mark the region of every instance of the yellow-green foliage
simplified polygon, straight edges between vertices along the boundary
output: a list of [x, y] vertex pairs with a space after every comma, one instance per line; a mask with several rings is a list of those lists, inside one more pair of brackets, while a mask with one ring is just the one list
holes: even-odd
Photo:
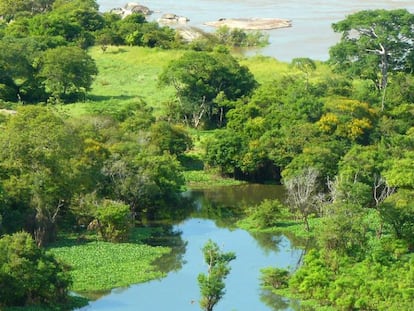
[[[165, 67], [171, 61], [179, 58], [186, 51], [180, 50], [165, 50], [154, 48], [122, 46], [109, 46], [105, 53], [97, 46], [89, 49], [89, 54], [96, 62], [98, 69], [98, 74], [92, 85], [92, 90], [88, 93], [86, 101], [64, 106], [64, 110], [74, 116], [101, 110], [102, 107], [117, 109], [121, 106], [129, 104], [141, 99], [154, 109], [156, 116], [162, 114], [163, 104], [171, 101], [174, 97], [175, 91], [172, 86], [159, 86], [158, 77]], [[243, 57], [239, 59], [240, 64], [248, 67], [259, 83], [263, 83], [273, 81], [281, 76], [293, 74], [298, 75], [304, 74], [297, 69], [291, 68], [288, 63], [281, 62], [271, 57], [259, 56]], [[316, 80], [331, 73], [327, 66], [318, 62], [316, 69], [310, 76], [310, 80]]]
[[[303, 72], [296, 68], [292, 68], [288, 63], [279, 61], [275, 58], [261, 55], [240, 59], [240, 64], [247, 66], [254, 76], [259, 83], [271, 82], [282, 76], [289, 75], [302, 76], [306, 76]], [[319, 62], [315, 62], [316, 66], [316, 70], [312, 72], [309, 76], [310, 80], [315, 82], [320, 79], [324, 80], [328, 76], [330, 77], [332, 74], [331, 70], [326, 64]]]
[[287, 74], [291, 72], [288, 63], [281, 62], [271, 57], [269, 57], [258, 55], [259, 56], [250, 57], [240, 60], [240, 64], [247, 66], [253, 74], [258, 82], [261, 83], [273, 81], [279, 76]]
[[78, 292], [108, 290], [113, 288], [126, 286], [137, 283], [143, 282], [164, 276], [161, 272], [155, 270], [151, 263], [157, 258], [171, 251], [167, 248], [159, 247], [154, 247], [130, 243], [120, 243], [116, 244], [107, 242], [92, 242], [84, 244], [69, 246], [52, 248], [49, 252], [72, 267], [73, 286], [72, 290]]
[[362, 136], [373, 127], [372, 120], [376, 117], [377, 112], [374, 108], [370, 107], [368, 103], [362, 102], [355, 100], [340, 98], [332, 98], [325, 105], [326, 112], [320, 119], [317, 124], [321, 131], [331, 134], [335, 133], [337, 135], [341, 137], [346, 137], [353, 141]]

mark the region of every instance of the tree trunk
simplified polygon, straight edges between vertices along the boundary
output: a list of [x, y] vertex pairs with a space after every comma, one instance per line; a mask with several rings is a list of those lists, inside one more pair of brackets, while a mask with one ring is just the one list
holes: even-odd
[[303, 216], [303, 220], [305, 227], [306, 232], [310, 232], [310, 227], [309, 223], [308, 218], [307, 216]]
[[385, 104], [386, 92], [388, 81], [388, 66], [389, 68], [388, 59], [388, 53], [387, 49], [383, 48], [383, 50], [381, 54], [381, 76], [380, 89], [382, 92], [381, 107], [381, 111], [384, 111]]
[[56, 219], [62, 205], [60, 201], [53, 214], [53, 216], [46, 206], [42, 206], [40, 202], [36, 209], [36, 214], [35, 219], [36, 227], [34, 231], [34, 238], [38, 246], [41, 247], [45, 246], [49, 242], [54, 241], [56, 237]]

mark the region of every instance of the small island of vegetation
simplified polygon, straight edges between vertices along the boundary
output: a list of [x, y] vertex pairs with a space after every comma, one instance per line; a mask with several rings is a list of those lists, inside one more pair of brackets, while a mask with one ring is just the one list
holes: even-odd
[[[168, 247], [150, 246], [145, 241], [158, 229], [147, 224], [168, 219], [185, 219], [191, 210], [181, 192], [188, 187], [245, 182], [269, 182], [284, 184], [287, 200], [269, 200], [247, 208], [237, 225], [252, 231], [292, 232], [308, 239], [302, 264], [295, 272], [268, 267], [261, 276], [264, 287], [287, 296], [300, 298], [304, 308], [343, 310], [411, 310], [414, 297], [414, 76], [414, 15], [405, 10], [374, 10], [357, 12], [332, 26], [342, 37], [331, 49], [329, 62], [321, 62], [306, 58], [296, 58], [289, 64], [264, 56], [244, 57], [232, 52], [234, 47], [264, 46], [268, 42], [265, 34], [224, 27], [188, 42], [175, 29], [147, 21], [142, 14], [130, 14], [124, 18], [112, 13], [100, 13], [95, 0], [50, 0], [18, 1], [0, 0], [0, 235], [0, 308], [32, 307], [71, 310], [88, 302], [69, 293], [88, 294], [162, 277], [152, 262], [171, 251]], [[205, 274], [198, 278], [205, 297], [201, 307], [210, 311], [214, 305]], [[233, 253], [221, 254], [224, 264], [218, 279], [221, 283], [228, 273], [227, 263], [235, 257]], [[221, 298], [224, 282], [214, 294]]]

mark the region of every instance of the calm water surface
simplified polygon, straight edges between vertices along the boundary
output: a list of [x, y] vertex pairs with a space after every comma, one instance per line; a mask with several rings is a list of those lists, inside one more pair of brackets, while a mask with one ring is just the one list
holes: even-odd
[[[141, 284], [134, 285], [128, 288], [114, 290], [108, 295], [93, 302], [81, 310], [122, 310], [163, 311], [176, 310], [185, 311], [200, 310], [198, 303], [199, 297], [199, 290], [197, 282], [197, 275], [201, 272], [206, 272], [206, 266], [203, 260], [201, 250], [208, 239], [214, 240], [224, 251], [234, 251], [238, 257], [231, 264], [232, 270], [226, 282], [226, 294], [216, 307], [214, 311], [231, 311], [294, 310], [296, 302], [288, 302], [284, 298], [261, 290], [259, 278], [261, 268], [273, 266], [295, 269], [303, 251], [293, 246], [287, 238], [281, 235], [261, 234], [250, 234], [243, 230], [234, 228], [234, 220], [226, 223], [225, 218], [232, 219], [242, 204], [255, 204], [266, 198], [282, 197], [283, 193], [280, 187], [276, 186], [244, 185], [246, 186], [218, 188], [214, 190], [189, 192], [186, 195], [195, 199], [195, 206], [193, 212], [189, 218], [174, 225], [164, 227], [159, 236], [153, 238], [152, 244], [161, 244], [173, 246], [174, 251], [169, 255], [161, 259], [158, 264], [161, 269], [168, 272], [165, 278]], [[239, 204], [238, 196], [244, 203]], [[227, 214], [223, 213], [224, 210], [231, 211]]]
[[[334, 0], [247, 0], [243, 1], [227, 0], [154, 0], [131, 1], [125, 0], [98, 0], [101, 11], [107, 11], [115, 7], [121, 7], [128, 2], [138, 2], [159, 13], [173, 13], [190, 18], [190, 25], [210, 30], [212, 29], [202, 24], [208, 21], [214, 21], [220, 18], [247, 18], [251, 17], [284, 18], [292, 20], [293, 24], [292, 28], [281, 29], [268, 31], [271, 45], [257, 52], [264, 55], [271, 56], [283, 61], [289, 61], [296, 57], [308, 57], [319, 60], [326, 60], [329, 56], [328, 49], [338, 41], [338, 37], [331, 29], [331, 24], [343, 19], [347, 15], [363, 9], [388, 9], [405, 8], [414, 13], [414, 0], [344, 0], [340, 1]], [[155, 19], [157, 14], [153, 14]]]

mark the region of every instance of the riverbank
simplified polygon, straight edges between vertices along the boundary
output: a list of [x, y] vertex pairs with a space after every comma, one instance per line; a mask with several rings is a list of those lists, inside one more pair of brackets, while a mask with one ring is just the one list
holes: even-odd
[[[405, 0], [390, 1], [386, 0], [367, 0], [363, 1], [353, 0], [339, 2], [328, 0], [321, 0], [315, 5], [315, 1], [305, 0], [298, 0], [284, 1], [280, 0], [266, 1], [255, 0], [237, 1], [202, 0], [193, 1], [187, 0], [180, 1], [150, 0], [137, 1], [143, 5], [147, 6], [161, 15], [165, 13], [174, 13], [180, 16], [185, 16], [189, 18], [188, 26], [209, 30], [209, 26], [203, 25], [207, 21], [213, 21], [222, 18], [250, 18], [254, 17], [271, 18], [275, 17], [292, 20], [294, 27], [266, 31], [269, 35], [270, 45], [260, 50], [260, 54], [272, 57], [282, 61], [290, 62], [293, 58], [306, 57], [316, 60], [326, 61], [329, 57], [329, 48], [339, 41], [340, 36], [334, 33], [331, 27], [332, 23], [338, 22], [355, 11], [367, 9], [388, 9], [405, 8], [414, 12], [414, 2]], [[112, 8], [124, 6], [128, 1], [124, 0], [97, 0], [101, 11], [108, 11]], [[251, 55], [257, 54], [254, 50]], [[153, 20], [157, 19], [156, 13]]]

